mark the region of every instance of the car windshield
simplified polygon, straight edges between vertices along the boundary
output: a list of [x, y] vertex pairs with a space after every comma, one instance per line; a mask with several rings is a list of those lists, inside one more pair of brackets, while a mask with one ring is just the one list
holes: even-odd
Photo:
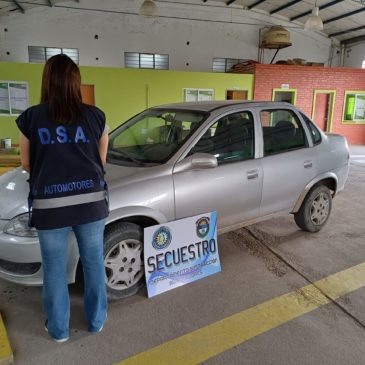
[[130, 166], [150, 166], [164, 163], [173, 155], [209, 115], [205, 112], [184, 110], [154, 109], [149, 109], [129, 120], [111, 133], [108, 148], [108, 163]]

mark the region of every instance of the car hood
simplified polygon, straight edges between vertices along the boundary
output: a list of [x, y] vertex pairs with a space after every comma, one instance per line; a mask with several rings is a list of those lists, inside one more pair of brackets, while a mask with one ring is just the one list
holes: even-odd
[[28, 211], [27, 200], [29, 189], [28, 182], [29, 174], [21, 168], [17, 168], [6, 173], [0, 176], [0, 219], [10, 219], [19, 214], [24, 213]]
[[113, 187], [118, 186], [124, 184], [131, 179], [133, 179], [147, 169], [143, 167], [131, 167], [116, 165], [109, 163], [105, 165], [106, 179], [108, 183], [109, 189], [113, 189]]
[[129, 167], [111, 164], [108, 163], [105, 167], [106, 174], [106, 178], [111, 196], [113, 192], [119, 188], [127, 185], [134, 184], [140, 182], [144, 180], [149, 180], [164, 175], [172, 170], [172, 167], [166, 164], [148, 167]]
[[[29, 191], [29, 186], [27, 181], [30, 175], [21, 168], [17, 168], [0, 176], [0, 219], [11, 219], [15, 216], [28, 211], [27, 199]], [[130, 167], [108, 164], [105, 166], [106, 178], [109, 188], [111, 199], [114, 191], [123, 186], [138, 182], [165, 173], [169, 168], [165, 165], [150, 167]]]

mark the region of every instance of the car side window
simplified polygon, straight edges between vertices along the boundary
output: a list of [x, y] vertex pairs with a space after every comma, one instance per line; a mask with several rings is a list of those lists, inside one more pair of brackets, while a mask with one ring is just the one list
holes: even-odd
[[226, 116], [220, 119], [212, 125], [210, 127], [191, 150], [189, 155], [199, 152], [209, 153], [214, 155], [217, 158], [218, 164], [222, 164], [254, 158], [254, 122], [252, 112], [238, 112]]
[[289, 151], [300, 148], [303, 148], [307, 146], [304, 130], [301, 123], [296, 115], [293, 111], [284, 109], [276, 109], [274, 110], [262, 110], [260, 113], [260, 119], [262, 128], [264, 144], [264, 156], [266, 156]]
[[305, 114], [301, 113], [300, 113], [308, 128], [310, 132], [312, 140], [314, 145], [321, 143], [321, 139], [322, 141], [321, 135], [318, 129], [314, 124]]

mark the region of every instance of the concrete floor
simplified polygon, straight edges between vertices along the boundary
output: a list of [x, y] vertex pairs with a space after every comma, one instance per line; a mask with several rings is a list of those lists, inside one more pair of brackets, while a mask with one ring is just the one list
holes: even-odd
[[[103, 332], [95, 335], [87, 333], [82, 318], [82, 289], [76, 284], [70, 286], [72, 303], [71, 338], [66, 344], [57, 344], [50, 340], [43, 328], [44, 317], [41, 302], [41, 289], [18, 286], [0, 280], [0, 308], [14, 354], [15, 364], [21, 365], [94, 364], [112, 364], [239, 312], [307, 285], [335, 273], [365, 262], [365, 228], [363, 222], [365, 210], [365, 149], [354, 147], [352, 153], [354, 157], [346, 190], [334, 199], [331, 218], [322, 231], [316, 234], [310, 234], [299, 230], [290, 216], [278, 217], [256, 225], [220, 236], [219, 245], [222, 269], [220, 273], [150, 299], [143, 290], [134, 296], [118, 302], [110, 303], [108, 319]], [[365, 286], [306, 314], [267, 331], [205, 361], [206, 365], [238, 364], [270, 365], [297, 365], [312, 364], [330, 365], [365, 364]], [[154, 365], [151, 361], [140, 365]]]

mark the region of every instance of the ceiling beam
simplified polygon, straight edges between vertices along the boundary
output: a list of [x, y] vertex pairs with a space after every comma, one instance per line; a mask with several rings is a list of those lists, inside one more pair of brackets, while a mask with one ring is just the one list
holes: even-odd
[[292, 0], [292, 1], [281, 6], [271, 11], [270, 14], [271, 15], [281, 11], [282, 10], [283, 10], [299, 2], [301, 2], [301, 0]]
[[[319, 7], [319, 10], [322, 10], [337, 4], [338, 3], [345, 1], [343, 0], [334, 0], [326, 4]], [[305, 12], [304, 12], [297, 15], [291, 18], [290, 17], [290, 21], [293, 21], [305, 16], [310, 15], [312, 12], [312, 10], [310, 10]]]
[[19, 4], [17, 0], [12, 0], [12, 1], [23, 14], [25, 13], [25, 11], [23, 7]]
[[228, 6], [232, 4], [232, 3], [236, 1], [237, 0], [228, 0], [226, 4]]
[[362, 12], [365, 11], [365, 7], [362, 7], [362, 8], [346, 13], [323, 21], [324, 24], [328, 24], [329, 23], [335, 21], [351, 16]]
[[266, 1], [267, 0], [259, 0], [257, 1], [251, 5], [249, 6], [248, 7], [249, 11], [250, 10], [260, 4]]
[[357, 31], [364, 29], [365, 29], [365, 25], [357, 27], [342, 31], [340, 31], [327, 35], [330, 37], [336, 37], [336, 36], [352, 32]]
[[347, 45], [360, 42], [365, 42], [365, 35], [361, 36], [360, 36], [348, 39], [341, 41], [341, 44], [346, 45]]

